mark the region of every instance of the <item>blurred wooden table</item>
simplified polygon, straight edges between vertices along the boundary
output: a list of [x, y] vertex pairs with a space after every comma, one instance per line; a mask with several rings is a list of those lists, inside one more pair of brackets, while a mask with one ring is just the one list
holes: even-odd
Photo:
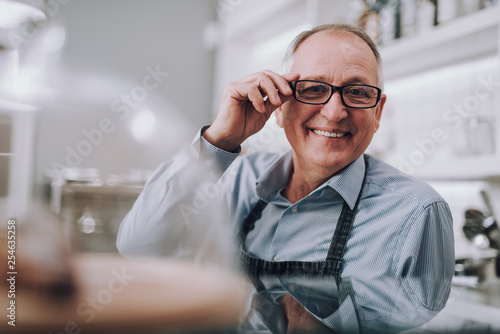
[[159, 258], [140, 258], [126, 259], [117, 255], [73, 255], [71, 261], [77, 281], [77, 293], [69, 300], [51, 298], [20, 287], [16, 289], [16, 327], [8, 325], [8, 304], [7, 291], [0, 291], [0, 305], [2, 310], [2, 320], [0, 324], [0, 333], [115, 333], [143, 333], [159, 331], [181, 330], [194, 331], [234, 328], [244, 310], [245, 302], [249, 292], [248, 285], [238, 276], [232, 273], [175, 260]]

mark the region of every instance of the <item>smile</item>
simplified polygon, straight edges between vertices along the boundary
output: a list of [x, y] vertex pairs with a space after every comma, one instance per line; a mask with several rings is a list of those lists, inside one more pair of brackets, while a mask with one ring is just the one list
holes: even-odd
[[325, 131], [319, 130], [313, 130], [313, 132], [319, 135], [334, 138], [339, 138], [344, 136], [346, 134], [344, 133], [338, 133]]

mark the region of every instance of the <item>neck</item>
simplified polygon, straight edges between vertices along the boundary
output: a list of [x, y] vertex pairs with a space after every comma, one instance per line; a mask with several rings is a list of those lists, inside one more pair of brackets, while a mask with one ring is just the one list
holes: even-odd
[[338, 165], [334, 167], [328, 167], [313, 165], [302, 159], [298, 159], [292, 150], [292, 168], [286, 185], [281, 194], [292, 203], [296, 203], [308, 195], [324, 183], [333, 176], [337, 174], [350, 164], [351, 162]]
[[292, 203], [295, 203], [308, 195], [320, 186], [337, 172], [323, 173], [319, 173], [317, 169], [311, 168], [304, 168], [294, 162], [287, 184], [281, 194]]
[[300, 179], [300, 177], [296, 177], [294, 172], [291, 177], [286, 187], [282, 190], [282, 195], [286, 198], [292, 203], [295, 203], [305, 197], [315, 189], [318, 187]]

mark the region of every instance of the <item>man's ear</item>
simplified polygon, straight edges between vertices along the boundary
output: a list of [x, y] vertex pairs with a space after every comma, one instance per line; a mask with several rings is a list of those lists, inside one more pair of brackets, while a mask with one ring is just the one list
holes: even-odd
[[378, 130], [380, 123], [381, 118], [383, 110], [387, 97], [385, 94], [383, 94], [376, 108], [375, 113], [376, 121], [377, 119], [376, 130], [374, 131]]
[[276, 119], [276, 123], [282, 128], [283, 128], [283, 105], [282, 105], [279, 107], [274, 111]]

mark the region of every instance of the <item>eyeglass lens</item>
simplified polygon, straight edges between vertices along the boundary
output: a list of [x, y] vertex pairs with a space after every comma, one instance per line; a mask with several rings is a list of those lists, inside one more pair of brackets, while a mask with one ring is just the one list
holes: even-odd
[[[377, 103], [379, 93], [377, 88], [371, 86], [361, 85], [350, 85], [342, 87], [341, 91], [343, 103], [348, 107], [361, 108], [367, 108], [374, 107]], [[322, 104], [327, 102], [331, 96], [334, 88], [330, 85], [322, 82], [303, 80], [305, 81], [297, 81], [295, 87], [295, 97], [301, 102], [313, 104]]]

